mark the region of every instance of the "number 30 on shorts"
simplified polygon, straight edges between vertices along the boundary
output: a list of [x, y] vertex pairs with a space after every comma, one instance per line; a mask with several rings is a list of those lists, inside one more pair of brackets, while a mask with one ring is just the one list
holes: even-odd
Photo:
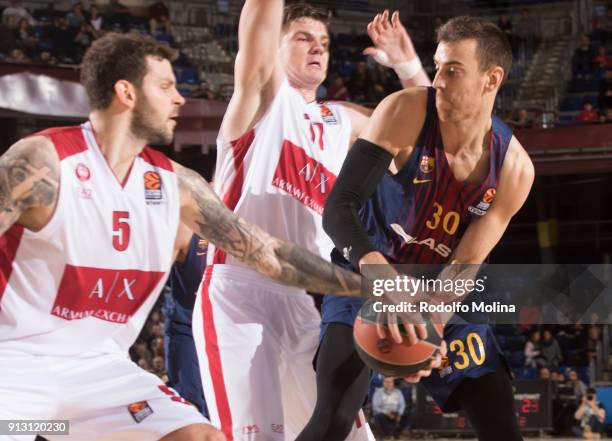
[[[465, 341], [458, 339], [451, 341], [449, 345], [449, 350], [455, 354], [458, 358], [453, 364], [455, 368], [460, 370], [465, 369], [469, 366], [471, 361], [478, 366], [482, 365], [485, 362], [486, 358], [485, 348], [482, 340], [479, 334], [472, 332], [467, 335]], [[466, 350], [466, 345], [467, 347], [467, 353]]]

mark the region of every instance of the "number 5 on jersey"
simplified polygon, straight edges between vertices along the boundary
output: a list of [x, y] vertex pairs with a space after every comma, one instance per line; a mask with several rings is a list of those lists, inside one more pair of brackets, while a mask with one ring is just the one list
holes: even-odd
[[118, 251], [124, 251], [128, 248], [130, 237], [129, 212], [125, 211], [113, 211], [113, 230], [112, 239], [113, 247]]

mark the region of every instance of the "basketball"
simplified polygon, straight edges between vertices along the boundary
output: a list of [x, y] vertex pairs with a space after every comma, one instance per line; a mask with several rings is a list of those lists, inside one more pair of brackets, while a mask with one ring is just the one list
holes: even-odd
[[[427, 339], [419, 341], [416, 345], [410, 345], [406, 336], [400, 344], [396, 343], [389, 334], [384, 340], [379, 337], [376, 327], [376, 313], [373, 308], [373, 302], [366, 302], [361, 309], [354, 325], [354, 338], [356, 350], [365, 364], [374, 370], [386, 376], [403, 377], [414, 374], [422, 369], [426, 369], [432, 360], [438, 353], [442, 343], [443, 325], [433, 323], [430, 319], [426, 320]], [[401, 323], [399, 327], [402, 335], [407, 336]]]

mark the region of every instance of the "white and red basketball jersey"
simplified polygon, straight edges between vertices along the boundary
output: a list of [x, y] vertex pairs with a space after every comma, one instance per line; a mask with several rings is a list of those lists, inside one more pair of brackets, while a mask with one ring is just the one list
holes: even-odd
[[[216, 190], [228, 207], [245, 219], [261, 227], [273, 236], [295, 243], [328, 260], [334, 245], [322, 228], [322, 212], [326, 199], [347, 154], [351, 133], [351, 123], [349, 117], [340, 104], [327, 102], [307, 102], [285, 79], [267, 111], [254, 128], [235, 141], [229, 142], [223, 139], [221, 133], [217, 141], [217, 168], [214, 181]], [[241, 264], [237, 260], [220, 252], [208, 254], [214, 263]]]
[[33, 232], [16, 224], [0, 237], [0, 351], [9, 350], [45, 355], [73, 355], [85, 353], [127, 352], [139, 333], [164, 284], [173, 259], [173, 249], [179, 221], [179, 194], [177, 180], [171, 162], [162, 154], [146, 147], [135, 159], [127, 178], [120, 184], [96, 143], [90, 122], [80, 126], [50, 129], [37, 134], [48, 136], [54, 144], [60, 159], [60, 182], [57, 206], [48, 224], [41, 231]]

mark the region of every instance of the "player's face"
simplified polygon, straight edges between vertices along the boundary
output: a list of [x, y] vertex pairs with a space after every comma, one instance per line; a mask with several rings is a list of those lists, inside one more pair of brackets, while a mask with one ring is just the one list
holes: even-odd
[[181, 96], [176, 88], [176, 80], [169, 61], [148, 56], [147, 61], [149, 69], [143, 79], [142, 86], [137, 89], [137, 96], [131, 123], [131, 129], [135, 136], [145, 140], [149, 144], [171, 144], [177, 123], [175, 119], [178, 115], [179, 108], [185, 103], [185, 99]]
[[486, 72], [481, 71], [477, 51], [477, 42], [474, 38], [450, 43], [443, 42], [439, 43], [434, 58], [436, 73], [432, 86], [436, 89], [436, 107], [441, 121], [451, 121], [455, 122], [472, 118], [479, 113], [483, 105], [487, 76]]
[[329, 58], [329, 37], [326, 25], [319, 21], [304, 17], [292, 21], [283, 35], [281, 40], [280, 55], [284, 70], [290, 81], [299, 87], [316, 88], [323, 82], [326, 76]]

